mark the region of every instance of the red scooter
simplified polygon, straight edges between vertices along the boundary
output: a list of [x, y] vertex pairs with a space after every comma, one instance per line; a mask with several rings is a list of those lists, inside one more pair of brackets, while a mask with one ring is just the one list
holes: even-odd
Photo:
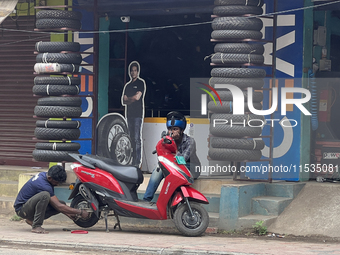
[[173, 219], [177, 228], [183, 235], [190, 236], [198, 236], [205, 232], [209, 223], [209, 217], [207, 211], [199, 203], [207, 204], [209, 203], [205, 196], [190, 186], [194, 182], [190, 172], [185, 165], [185, 161], [183, 157], [176, 156], [177, 147], [172, 137], [168, 136], [163, 136], [161, 140], [157, 143], [156, 150], [158, 156], [159, 166], [165, 177], [164, 183], [156, 203], [139, 200], [137, 196], [137, 190], [139, 186], [143, 181], [143, 174], [139, 168], [131, 166], [122, 166], [114, 165], [111, 159], [101, 157], [93, 155], [89, 155], [69, 154], [79, 163], [73, 163], [71, 167], [78, 178], [69, 199], [73, 199], [70, 207], [87, 210], [90, 213], [87, 219], [79, 218], [74, 221], [78, 226], [86, 228], [95, 225], [103, 212], [106, 225], [106, 231], [108, 231], [107, 216], [115, 216], [117, 220], [116, 226], [121, 230], [120, 223], [118, 216], [159, 220]]

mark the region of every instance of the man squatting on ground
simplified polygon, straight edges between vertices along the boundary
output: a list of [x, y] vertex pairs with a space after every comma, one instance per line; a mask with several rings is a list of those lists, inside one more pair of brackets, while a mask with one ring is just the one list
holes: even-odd
[[[173, 138], [177, 146], [177, 156], [183, 156], [186, 162], [186, 166], [190, 171], [195, 180], [200, 176], [200, 172], [196, 170], [196, 166], [200, 166], [201, 164], [196, 153], [196, 143], [194, 139], [184, 133], [187, 123], [186, 119], [184, 115], [178, 112], [173, 111], [167, 114], [167, 120], [166, 125], [168, 132]], [[143, 200], [150, 201], [152, 200], [157, 189], [161, 181], [164, 177], [162, 171], [158, 168], [154, 169], [150, 178], [146, 191], [144, 195]]]
[[65, 202], [58, 199], [54, 193], [54, 187], [66, 181], [66, 170], [61, 166], [57, 165], [51, 167], [48, 171], [39, 173], [30, 179], [20, 190], [15, 201], [14, 206], [17, 215], [25, 219], [28, 224], [32, 226], [32, 232], [35, 233], [47, 234], [49, 232], [40, 226], [42, 226], [44, 219], [46, 219], [61, 212], [70, 218], [75, 219], [78, 217], [86, 218], [90, 214], [86, 211], [81, 209], [77, 209], [67, 206]]

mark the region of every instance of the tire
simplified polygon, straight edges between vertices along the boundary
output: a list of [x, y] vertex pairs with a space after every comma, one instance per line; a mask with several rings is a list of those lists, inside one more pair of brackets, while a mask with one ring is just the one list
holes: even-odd
[[44, 120], [39, 120], [37, 121], [36, 122], [36, 127], [53, 128], [57, 128], [72, 129], [76, 129], [80, 128], [82, 122], [78, 121], [69, 120], [65, 121], [50, 120], [42, 121]]
[[215, 0], [214, 3], [216, 5], [238, 5], [253, 6], [257, 6], [262, 7], [264, 3], [264, 1], [262, 0]]
[[262, 150], [265, 146], [265, 144], [263, 140], [256, 140], [242, 139], [238, 139], [219, 137], [211, 137], [210, 140], [210, 144], [212, 148], [216, 148], [235, 149], [256, 150]]
[[[216, 91], [220, 97], [222, 101], [233, 101], [233, 97], [231, 92], [228, 90], [216, 90]], [[263, 98], [263, 93], [261, 92], [253, 92], [253, 102], [262, 102]], [[248, 95], [247, 97], [248, 92], [247, 91], [243, 91], [244, 97], [244, 101], [247, 102], [247, 101]], [[218, 99], [214, 92], [212, 95], [218, 104]], [[210, 101], [214, 101], [213, 100], [210, 96], [209, 99]]]
[[123, 118], [118, 115], [108, 115], [99, 121], [97, 128], [98, 137], [97, 148], [97, 155], [105, 157], [110, 158], [112, 157], [111, 148], [112, 143], [115, 136], [122, 132], [127, 134], [129, 133], [127, 125]]
[[81, 116], [82, 112], [82, 108], [80, 107], [76, 107], [56, 106], [35, 106], [34, 113], [37, 117], [57, 118], [65, 118], [63, 117], [72, 118], [77, 118]]
[[43, 150], [39, 150], [35, 149], [32, 154], [34, 159], [37, 161], [48, 162], [72, 162], [75, 160], [67, 154], [71, 153], [77, 153], [79, 152], [71, 151], [63, 151]]
[[247, 39], [254, 40], [261, 40], [263, 35], [262, 34], [260, 31], [246, 30], [214, 30], [216, 31], [212, 31], [211, 36], [212, 39], [219, 40], [243, 40]]
[[50, 63], [69, 64], [74, 64], [78, 65], [81, 64], [82, 60], [82, 56], [80, 54], [76, 53], [39, 53], [36, 57], [36, 62], [39, 63]]
[[[222, 105], [218, 102], [216, 102], [216, 106], [214, 101], [210, 101], [209, 103], [208, 101], [208, 109], [213, 112], [216, 113], [232, 113], [233, 111], [233, 102], [231, 101], [222, 101]], [[253, 103], [254, 108], [257, 110], [262, 110], [262, 104], [260, 103]], [[249, 112], [248, 104], [246, 103], [244, 103], [244, 110], [245, 112]]]
[[124, 133], [119, 133], [119, 134], [115, 136], [111, 144], [111, 149], [110, 147], [111, 154], [110, 154], [112, 159], [119, 165], [127, 165], [130, 163], [132, 156], [132, 145], [131, 140], [128, 134]]
[[37, 95], [46, 96], [52, 96], [71, 95], [78, 95], [80, 91], [79, 92], [79, 87], [75, 85], [34, 85], [32, 89], [33, 94]]
[[211, 71], [211, 76], [214, 77], [234, 78], [264, 78], [266, 75], [266, 71], [262, 69], [244, 68], [213, 68]]
[[264, 46], [261, 44], [238, 43], [217, 43], [214, 48], [214, 52], [228, 53], [247, 54], [255, 54], [262, 55], [264, 52]]
[[219, 16], [233, 16], [252, 15], [260, 15], [263, 13], [263, 9], [261, 7], [253, 6], [242, 6], [232, 5], [230, 6], [217, 6], [213, 8], [213, 14]]
[[213, 20], [212, 25], [212, 29], [215, 30], [242, 30], [248, 31], [246, 30], [255, 31], [259, 31], [263, 28], [263, 23], [261, 19], [253, 17], [218, 17]]
[[57, 142], [53, 143], [51, 142], [49, 143], [36, 143], [35, 148], [38, 150], [45, 150], [64, 151], [78, 151], [81, 147], [79, 143], [71, 142], [67, 142], [65, 143], [61, 142]]
[[38, 76], [34, 78], [34, 84], [37, 85], [46, 85], [50, 84], [57, 85], [80, 85], [81, 81], [79, 77], [69, 77], [71, 76], [63, 77], [46, 77]]
[[44, 42], [40, 41], [35, 44], [35, 51], [42, 53], [47, 52], [52, 53], [56, 53], [64, 51], [77, 52], [81, 51], [80, 50], [80, 44], [77, 42]]
[[82, 18], [82, 13], [77, 11], [73, 11], [57, 10], [42, 10], [36, 13], [36, 19], [51, 19], [53, 18], [62, 19], [81, 20]]
[[214, 160], [229, 161], [255, 161], [259, 160], [262, 156], [262, 154], [260, 150], [252, 150], [232, 149], [212, 148], [210, 148], [208, 152], [209, 157]]
[[207, 212], [204, 207], [203, 207], [199, 204], [195, 202], [190, 201], [190, 205], [194, 214], [194, 218], [193, 220], [191, 219], [189, 210], [186, 204], [182, 203], [184, 204], [179, 205], [177, 209], [175, 210], [173, 219], [176, 227], [183, 235], [188, 236], [199, 236], [203, 234], [207, 228], [209, 224], [209, 216]]
[[217, 64], [249, 64], [262, 65], [264, 62], [264, 57], [263, 55], [249, 54], [238, 54], [220, 53], [216, 53], [212, 55], [211, 61], [212, 63]]
[[[74, 223], [80, 227], [84, 228], [88, 228], [94, 226], [98, 221], [100, 217], [100, 211], [99, 213], [99, 218], [94, 214], [96, 213], [89, 213], [88, 219], [87, 217], [86, 219], [80, 218], [74, 221]], [[84, 209], [91, 208], [91, 207], [87, 201], [82, 197], [83, 196], [79, 194], [75, 196], [71, 202], [70, 206], [73, 208], [80, 209]]]
[[82, 98], [80, 97], [46, 97], [42, 98], [39, 98], [37, 102], [37, 105], [42, 106], [71, 106], [80, 107], [82, 104]]
[[210, 133], [215, 136], [220, 137], [240, 138], [245, 137], [259, 137], [262, 132], [262, 128], [258, 127], [252, 127], [246, 126], [234, 125], [232, 126], [227, 124], [225, 125], [215, 125], [215, 128], [211, 123], [210, 128]]
[[[245, 123], [246, 126], [250, 126], [248, 124], [259, 127], [263, 126], [265, 122], [265, 120], [264, 116], [252, 114], [238, 115], [229, 114], [217, 113], [213, 113], [210, 118], [211, 124], [219, 125], [216, 123], [222, 123], [226, 121], [230, 124], [231, 123], [241, 123]], [[219, 120], [221, 121], [216, 121]]]
[[[249, 88], [247, 87], [252, 87], [255, 89], [259, 89], [263, 87], [264, 85], [264, 79], [262, 78], [230, 78], [216, 77], [212, 77], [209, 81], [209, 85], [214, 86], [212, 87], [216, 88], [215, 84], [229, 84], [234, 85], [242, 89]], [[219, 88], [220, 90], [222, 89], [220, 88]]]
[[64, 140], [62, 139], [71, 140], [77, 140], [80, 136], [80, 130], [78, 129], [69, 129], [49, 128], [44, 128], [36, 127], [34, 132], [35, 136], [37, 139], [46, 140]]
[[34, 65], [34, 69], [37, 74], [44, 73], [61, 73], [65, 72], [70, 73], [77, 73], [80, 71], [80, 67], [79, 65], [69, 64], [48, 63], [37, 63]]
[[36, 28], [41, 29], [53, 29], [68, 28], [78, 30], [82, 29], [81, 28], [81, 23], [79, 20], [63, 19], [49, 18], [51, 19], [37, 19], [36, 22]]

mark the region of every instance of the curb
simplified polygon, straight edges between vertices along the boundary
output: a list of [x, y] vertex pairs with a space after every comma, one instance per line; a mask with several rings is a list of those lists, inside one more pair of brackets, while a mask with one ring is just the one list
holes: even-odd
[[256, 254], [246, 253], [224, 252], [213, 251], [197, 250], [184, 250], [168, 248], [160, 248], [138, 247], [130, 246], [110, 245], [106, 245], [102, 244], [100, 245], [91, 243], [87, 244], [79, 243], [73, 243], [51, 242], [33, 241], [19, 240], [1, 239], [0, 242], [2, 244], [7, 243], [5, 244], [18, 245], [27, 245], [46, 248], [47, 247], [70, 249], [79, 249], [83, 251], [86, 250], [106, 251], [115, 252], [129, 252], [149, 254], [184, 255], [198, 255], [202, 254], [217, 255], [254, 255]]

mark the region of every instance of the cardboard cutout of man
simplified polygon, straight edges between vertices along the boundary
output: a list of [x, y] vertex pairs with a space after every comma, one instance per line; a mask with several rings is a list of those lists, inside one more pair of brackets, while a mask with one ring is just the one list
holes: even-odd
[[125, 105], [125, 116], [127, 120], [130, 137], [132, 142], [133, 154], [133, 160], [132, 164], [136, 166], [140, 167], [141, 163], [142, 155], [142, 140], [141, 138], [143, 121], [144, 119], [144, 100], [146, 89], [145, 81], [139, 77], [140, 71], [140, 65], [136, 60], [130, 63], [128, 70], [129, 72], [130, 80], [124, 87], [121, 100], [124, 107]]

